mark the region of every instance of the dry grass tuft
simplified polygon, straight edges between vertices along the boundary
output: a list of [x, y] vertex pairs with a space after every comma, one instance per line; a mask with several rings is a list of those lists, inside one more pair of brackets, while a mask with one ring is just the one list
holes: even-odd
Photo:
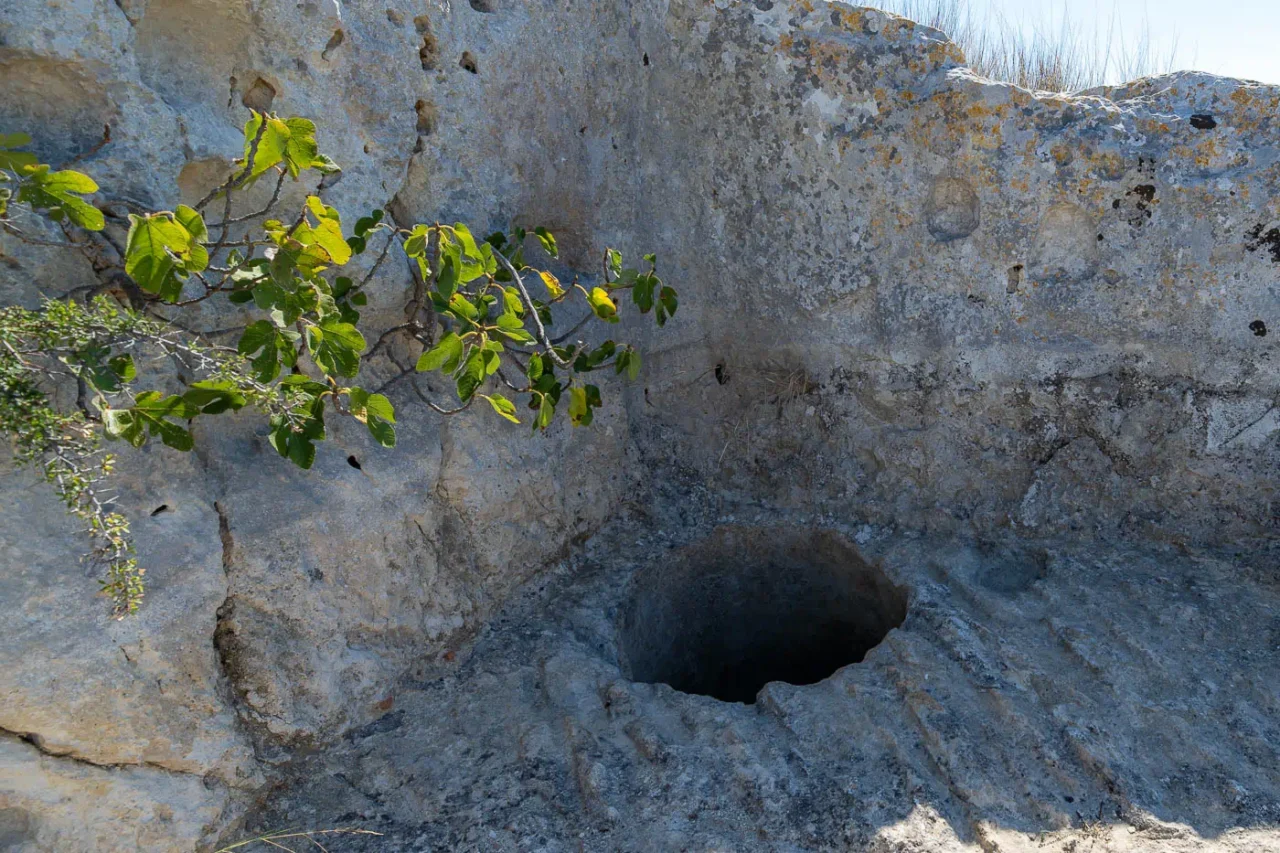
[[1065, 0], [1059, 11], [1028, 28], [1001, 15], [976, 15], [966, 0], [880, 0], [878, 7], [947, 33], [962, 49], [972, 70], [989, 79], [1009, 82], [1035, 91], [1076, 92], [1102, 85], [1122, 83], [1146, 76], [1173, 71], [1180, 52], [1176, 40], [1165, 53], [1154, 41], [1145, 18], [1137, 33], [1125, 34], [1115, 7], [1105, 27], [1101, 25], [1101, 15], [1091, 30], [1071, 14], [1071, 5]]
[[760, 371], [762, 379], [771, 396], [770, 402], [778, 406], [779, 410], [798, 399], [819, 389], [819, 383], [815, 382], [804, 368], [788, 368], [771, 364]]
[[231, 851], [244, 850], [259, 844], [268, 849], [284, 850], [288, 853], [298, 853], [298, 848], [293, 847], [290, 843], [305, 842], [309, 846], [305, 849], [319, 850], [327, 853], [327, 848], [321, 843], [320, 839], [333, 836], [354, 835], [381, 836], [382, 834], [375, 831], [350, 828], [335, 828], [335, 829], [303, 831], [299, 830], [286, 830], [266, 833], [219, 849], [214, 853], [231, 853]]

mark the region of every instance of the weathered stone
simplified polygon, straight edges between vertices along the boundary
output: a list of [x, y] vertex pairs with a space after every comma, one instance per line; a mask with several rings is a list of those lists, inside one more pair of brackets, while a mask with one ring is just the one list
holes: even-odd
[[926, 215], [929, 231], [939, 240], [946, 241], [967, 237], [977, 229], [980, 223], [980, 201], [972, 186], [961, 178], [943, 177], [936, 181], [930, 193], [926, 209]]
[[[605, 246], [656, 252], [682, 303], [668, 328], [623, 327], [647, 346], [642, 382], [606, 389], [614, 402], [591, 428], [535, 438], [475, 410], [442, 423], [397, 384], [401, 445], [389, 454], [340, 421], [309, 474], [280, 462], [248, 417], [201, 430], [198, 456], [123, 453], [121, 506], [135, 521], [152, 591], [138, 620], [108, 625], [72, 525], [28, 473], [6, 474], [0, 590], [18, 629], [2, 634], [0, 844], [26, 851], [189, 849], [224, 831], [269, 781], [289, 788], [255, 826], [383, 820], [382, 849], [1048, 849], [1256, 850], [1276, 846], [1274, 588], [1277, 361], [1276, 214], [1280, 89], [1198, 74], [1170, 75], [1074, 96], [1039, 95], [974, 77], [944, 35], [879, 11], [802, 0], [425, 4], [183, 0], [66, 0], [32, 15], [28, 2], [0, 0], [0, 129], [30, 129], [52, 163], [75, 162], [113, 193], [165, 207], [203, 194], [239, 152], [245, 102], [318, 120], [321, 146], [345, 168], [326, 194], [347, 217], [382, 206], [403, 222], [466, 219], [478, 227], [545, 224], [560, 236], [564, 275], [591, 280]], [[814, 686], [768, 684], [749, 707], [627, 680], [614, 621], [636, 571], [723, 523], [836, 531], [910, 593], [906, 621], [859, 663]], [[93, 281], [86, 264], [0, 236], [2, 299], [25, 304]], [[367, 319], [396, 324], [411, 280], [396, 266], [374, 281]], [[184, 320], [233, 330], [246, 315], [210, 301]], [[369, 365], [375, 384], [398, 372], [383, 356]], [[315, 183], [288, 187], [295, 204]]]
[[1099, 255], [1097, 229], [1089, 213], [1078, 205], [1064, 203], [1054, 205], [1045, 213], [1038, 230], [1033, 251], [1032, 275], [1048, 283], [1073, 282], [1085, 281], [1097, 272]]

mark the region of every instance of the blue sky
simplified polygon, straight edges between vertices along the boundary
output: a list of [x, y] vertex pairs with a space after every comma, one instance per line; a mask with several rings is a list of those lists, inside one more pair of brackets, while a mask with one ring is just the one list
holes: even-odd
[[1114, 12], [1127, 38], [1138, 32], [1144, 21], [1148, 22], [1152, 41], [1163, 56], [1175, 42], [1178, 47], [1177, 66], [1280, 85], [1280, 0], [1088, 0], [970, 0], [974, 12], [980, 17], [989, 10], [1030, 27], [1038, 21], [1059, 20], [1064, 8], [1068, 9], [1072, 20], [1091, 29], [1096, 25], [1105, 33]]

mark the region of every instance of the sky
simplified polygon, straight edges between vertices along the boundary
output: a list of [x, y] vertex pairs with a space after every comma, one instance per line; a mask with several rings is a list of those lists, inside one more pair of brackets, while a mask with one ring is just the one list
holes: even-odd
[[1177, 45], [1177, 68], [1197, 70], [1280, 85], [1280, 0], [1073, 0], [969, 0], [972, 10], [980, 17], [989, 10], [1025, 26], [1033, 26], [1036, 21], [1059, 20], [1064, 8], [1068, 10], [1072, 20], [1091, 28], [1096, 24], [1105, 32], [1114, 13], [1126, 37], [1138, 34], [1144, 21], [1148, 23], [1152, 41], [1161, 55], [1167, 55], [1172, 46]]

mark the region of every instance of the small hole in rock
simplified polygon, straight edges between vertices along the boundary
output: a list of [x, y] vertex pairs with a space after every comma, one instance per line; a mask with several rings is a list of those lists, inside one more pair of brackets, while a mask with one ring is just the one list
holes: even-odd
[[423, 42], [419, 52], [420, 64], [424, 71], [436, 70], [436, 56], [437, 44], [435, 39], [432, 35], [428, 34], [423, 36]]
[[723, 385], [729, 381], [730, 377], [726, 366], [724, 362], [720, 362], [715, 366], [714, 373], [715, 377], [718, 384]]
[[492, 13], [494, 10], [492, 0], [470, 0], [470, 5], [473, 10], [483, 13]]
[[907, 591], [893, 584], [882, 571], [864, 561], [853, 546], [832, 531], [725, 527], [702, 542], [665, 557], [637, 573], [619, 616], [619, 643], [624, 671], [634, 681], [665, 684], [682, 692], [710, 696], [728, 702], [753, 703], [759, 690], [772, 681], [804, 686], [824, 680], [846, 665], [857, 663], [906, 619]]
[[431, 71], [437, 69], [438, 42], [431, 29], [429, 17], [425, 15], [421, 15], [414, 18], [414, 25], [416, 30], [422, 37], [422, 43], [419, 49], [419, 56], [421, 67], [426, 71]]
[[1021, 284], [1024, 267], [1022, 264], [1015, 264], [1008, 269], [1007, 276], [1007, 293], [1012, 293], [1016, 292]]
[[390, 23], [396, 26], [402, 26], [404, 22], [404, 18], [397, 10], [391, 9], [386, 9], [386, 17]]
[[349, 455], [347, 458], [348, 465], [357, 470], [362, 470], [362, 466], [358, 459], [353, 455]]
[[478, 74], [478, 66], [475, 56], [468, 51], [464, 51], [459, 62], [460, 66], [471, 74]]
[[1262, 320], [1255, 320], [1248, 325], [1250, 330], [1256, 337], [1265, 337], [1268, 332], [1266, 325]]
[[415, 105], [415, 111], [417, 116], [416, 129], [417, 133], [422, 136], [429, 135], [434, 132], [437, 118], [437, 112], [434, 105], [424, 100], [419, 99]]
[[328, 60], [333, 51], [337, 49], [342, 44], [345, 39], [344, 33], [340, 28], [333, 33], [322, 52], [321, 59]]
[[262, 112], [269, 112], [277, 92], [273, 86], [262, 78], [258, 78], [244, 94], [242, 98], [242, 103], [245, 107]]
[[171, 511], [170, 507], [166, 504], [162, 504], [153, 510], [150, 514], [151, 517], [155, 517], [164, 513]]
[[644, 52], [643, 57], [643, 65], [647, 67], [650, 65], [650, 59], [648, 54]]
[[1216, 119], [1210, 114], [1195, 114], [1190, 117], [1190, 123], [1194, 128], [1202, 130], [1208, 130], [1216, 128], [1217, 124]]

